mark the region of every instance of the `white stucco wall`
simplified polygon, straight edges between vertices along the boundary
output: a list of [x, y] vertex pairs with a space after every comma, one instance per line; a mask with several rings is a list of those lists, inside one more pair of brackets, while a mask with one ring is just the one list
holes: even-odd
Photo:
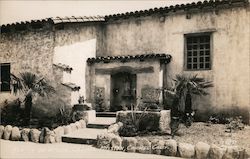
[[69, 78], [66, 74], [63, 79], [64, 83], [66, 81], [71, 82], [81, 87], [78, 94], [74, 92], [71, 96], [71, 103], [76, 105], [79, 95], [86, 97], [85, 82], [85, 77], [86, 65], [87, 58], [94, 57], [96, 56], [96, 39], [92, 39], [82, 42], [78, 42], [73, 44], [55, 47], [55, 51], [54, 58], [53, 60], [54, 64], [60, 63], [68, 65], [73, 68]]

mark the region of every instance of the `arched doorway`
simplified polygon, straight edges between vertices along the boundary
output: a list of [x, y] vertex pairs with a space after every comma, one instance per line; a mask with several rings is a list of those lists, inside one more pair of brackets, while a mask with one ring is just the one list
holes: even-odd
[[112, 74], [111, 77], [111, 104], [110, 111], [118, 111], [124, 109], [130, 109], [132, 104], [135, 104], [136, 102], [136, 74], [134, 74], [127, 72], [117, 72], [119, 73]]

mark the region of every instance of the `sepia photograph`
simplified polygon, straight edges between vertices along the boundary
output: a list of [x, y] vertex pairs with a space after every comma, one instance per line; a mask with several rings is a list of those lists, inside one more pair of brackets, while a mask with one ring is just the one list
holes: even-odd
[[0, 0], [0, 159], [7, 159], [159, 159], [250, 159], [250, 0], [64, 0]]

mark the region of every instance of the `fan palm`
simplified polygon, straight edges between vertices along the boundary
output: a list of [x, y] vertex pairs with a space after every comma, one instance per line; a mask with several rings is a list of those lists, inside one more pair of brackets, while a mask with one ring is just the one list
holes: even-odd
[[174, 96], [174, 106], [176, 106], [177, 104], [176, 110], [181, 113], [191, 113], [192, 109], [192, 96], [195, 95], [204, 96], [202, 95], [206, 95], [210, 94], [205, 90], [208, 88], [213, 86], [212, 82], [211, 81], [207, 81], [203, 78], [199, 77], [196, 76], [198, 75], [180, 75], [178, 74], [174, 80], [174, 86], [171, 90], [167, 90], [167, 92]]
[[54, 87], [48, 84], [44, 77], [40, 78], [36, 75], [32, 73], [28, 72], [23, 72], [25, 73], [20, 73], [20, 76], [18, 77], [12, 74], [11, 77], [13, 85], [13, 89], [14, 93], [18, 93], [17, 92], [24, 94], [25, 110], [26, 122], [29, 122], [30, 120], [31, 110], [33, 103], [33, 97], [38, 95], [42, 97], [47, 96], [51, 93], [54, 93], [55, 91]]
[[207, 81], [206, 82], [204, 78], [197, 77], [197, 75], [176, 75], [176, 78], [172, 80], [174, 80], [174, 86], [172, 89], [166, 90], [164, 90], [174, 98], [172, 105], [171, 112], [172, 119], [170, 124], [172, 137], [174, 137], [175, 133], [178, 131], [180, 122], [181, 123], [182, 122], [188, 127], [189, 125], [190, 127], [193, 120], [193, 115], [194, 115], [192, 107], [192, 97], [193, 95], [197, 95], [201, 96], [210, 94], [206, 91], [206, 88], [212, 87], [213, 85], [211, 81]]

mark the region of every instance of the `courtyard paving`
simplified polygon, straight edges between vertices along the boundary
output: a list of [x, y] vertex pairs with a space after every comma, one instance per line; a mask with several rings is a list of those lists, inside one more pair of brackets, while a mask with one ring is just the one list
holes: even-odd
[[0, 158], [2, 159], [6, 159], [15, 158], [13, 159], [22, 158], [26, 158], [24, 159], [30, 158], [34, 159], [35, 158], [68, 158], [72, 159], [76, 158], [80, 158], [105, 159], [124, 159], [128, 158], [130, 159], [134, 158], [139, 159], [179, 159], [175, 157], [171, 157], [156, 155], [147, 154], [131, 153], [113, 151], [98, 149], [90, 145], [76, 144], [63, 143], [47, 144], [41, 144], [29, 142], [14, 141], [2, 140], [1, 138], [0, 143]]

